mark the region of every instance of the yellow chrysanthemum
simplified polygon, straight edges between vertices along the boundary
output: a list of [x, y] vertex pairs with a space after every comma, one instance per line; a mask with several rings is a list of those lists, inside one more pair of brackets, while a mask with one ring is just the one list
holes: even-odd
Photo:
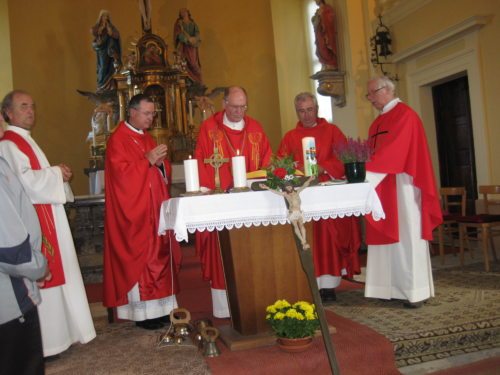
[[274, 319], [279, 320], [283, 320], [285, 318], [285, 314], [284, 314], [280, 312], [279, 312], [275, 314]]

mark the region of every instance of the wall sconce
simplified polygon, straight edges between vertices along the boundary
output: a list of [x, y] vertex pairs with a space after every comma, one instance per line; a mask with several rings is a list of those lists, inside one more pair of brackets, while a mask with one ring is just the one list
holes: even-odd
[[374, 67], [379, 66], [382, 73], [387, 76], [393, 80], [398, 81], [397, 75], [394, 77], [390, 77], [387, 71], [385, 71], [383, 66], [387, 64], [393, 64], [387, 61], [388, 60], [388, 56], [392, 55], [391, 47], [392, 39], [390, 32], [387, 26], [382, 23], [382, 17], [383, 16], [379, 15], [379, 24], [376, 29], [374, 36], [370, 38], [371, 56], [371, 61]]

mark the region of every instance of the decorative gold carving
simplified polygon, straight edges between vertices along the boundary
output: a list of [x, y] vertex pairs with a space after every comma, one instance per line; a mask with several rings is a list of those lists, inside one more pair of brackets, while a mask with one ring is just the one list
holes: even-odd
[[319, 84], [317, 91], [320, 94], [324, 96], [331, 96], [334, 100], [334, 104], [339, 107], [343, 107], [346, 105], [345, 90], [345, 72], [341, 72], [336, 70], [322, 70], [317, 72], [309, 78], [317, 80]]

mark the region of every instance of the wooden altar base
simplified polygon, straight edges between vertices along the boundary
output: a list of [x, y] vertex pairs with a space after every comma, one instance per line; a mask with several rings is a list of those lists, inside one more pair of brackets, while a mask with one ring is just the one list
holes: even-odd
[[[301, 265], [291, 225], [273, 225], [218, 231], [231, 317], [231, 326], [221, 327], [221, 338], [230, 350], [241, 350], [270, 345], [274, 343], [276, 338], [265, 318], [266, 314], [266, 307], [272, 304], [279, 299], [285, 299], [291, 303], [303, 300], [311, 303], [313, 300], [307, 279]], [[307, 237], [312, 245], [312, 223], [307, 223]]]
[[[218, 327], [221, 341], [232, 351], [245, 350], [252, 349], [260, 347], [269, 346], [276, 344], [276, 335], [271, 331], [253, 335], [242, 335], [238, 332], [228, 325]], [[332, 334], [336, 333], [336, 327], [329, 325], [329, 333]], [[315, 337], [320, 337], [322, 332], [318, 330], [315, 335]]]

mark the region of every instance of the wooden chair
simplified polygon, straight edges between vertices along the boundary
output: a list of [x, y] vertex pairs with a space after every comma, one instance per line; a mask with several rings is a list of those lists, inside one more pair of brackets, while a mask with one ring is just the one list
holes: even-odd
[[[469, 240], [474, 239], [480, 241], [482, 245], [483, 254], [486, 272], [490, 272], [490, 266], [488, 252], [488, 242], [490, 242], [494, 260], [498, 261], [494, 245], [494, 237], [500, 235], [500, 214], [490, 214], [492, 206], [496, 205], [500, 206], [500, 200], [497, 199], [500, 197], [500, 185], [483, 185], [479, 187], [479, 192], [483, 197], [485, 213], [476, 215], [468, 216], [457, 219], [459, 223], [460, 253], [460, 260], [462, 267], [464, 263], [464, 241], [467, 241], [469, 250], [471, 251]], [[496, 196], [497, 200], [491, 200], [492, 196]], [[473, 229], [473, 233], [469, 233], [469, 228]]]
[[464, 187], [441, 187], [440, 192], [443, 214], [443, 223], [437, 227], [438, 231], [439, 252], [441, 260], [441, 264], [445, 264], [444, 241], [444, 237], [446, 234], [449, 238], [451, 243], [451, 247], [454, 248], [454, 244], [455, 236], [459, 236], [459, 228], [457, 219], [466, 215], [466, 191]]

